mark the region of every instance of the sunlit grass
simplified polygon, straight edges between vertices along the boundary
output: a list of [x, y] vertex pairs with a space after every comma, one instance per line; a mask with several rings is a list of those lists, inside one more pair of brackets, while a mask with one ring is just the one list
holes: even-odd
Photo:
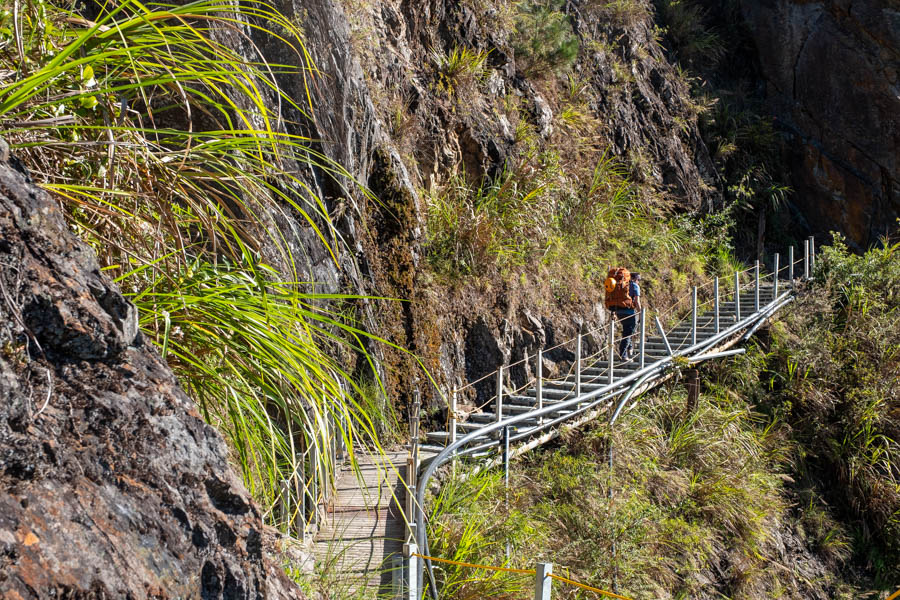
[[[5, 136], [37, 181], [63, 204], [72, 228], [95, 249], [104, 268], [139, 307], [142, 331], [160, 350], [209, 421], [224, 433], [247, 485], [275, 522], [280, 480], [292, 477], [304, 461], [307, 477], [315, 469], [328, 478], [333, 436], [340, 435], [352, 450], [355, 441], [378, 445], [371, 413], [377, 402], [370, 398], [361, 407], [359, 373], [369, 372], [367, 396], [377, 396], [381, 386], [374, 369], [349, 370], [370, 360], [361, 339], [374, 339], [356, 326], [347, 308], [356, 298], [326, 292], [302, 270], [303, 257], [295, 256], [297, 228], [307, 228], [336, 269], [341, 242], [324, 204], [302, 178], [311, 168], [330, 176], [340, 185], [354, 185], [346, 171], [317, 152], [298, 124], [285, 122], [284, 113], [307, 119], [313, 112], [307, 85], [316, 74], [296, 24], [265, 2], [254, 0], [239, 3], [204, 0], [177, 5], [130, 0], [99, 6], [92, 21], [65, 4], [36, 0], [0, 14], [3, 51], [0, 66], [0, 120]], [[267, 63], [253, 41], [260, 36], [281, 43], [292, 57], [291, 64]], [[276, 77], [292, 77], [302, 94], [292, 97], [278, 85]], [[226, 39], [241, 40], [241, 53]]]

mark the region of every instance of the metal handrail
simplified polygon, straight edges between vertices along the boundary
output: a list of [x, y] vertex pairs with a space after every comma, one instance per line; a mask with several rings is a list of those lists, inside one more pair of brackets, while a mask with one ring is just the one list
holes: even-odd
[[[427, 538], [424, 519], [424, 498], [428, 481], [439, 466], [452, 457], [473, 453], [477, 450], [458, 451], [470, 442], [504, 428], [570, 408], [575, 409], [570, 413], [541, 424], [539, 419], [537, 426], [509, 438], [510, 442], [517, 441], [563, 422], [591, 409], [594, 405], [619, 393], [624, 385], [643, 377], [649, 378], [667, 368], [677, 357], [686, 356], [694, 352], [700, 352], [752, 325], [761, 318], [767, 317], [769, 310], [761, 310], [750, 315], [714, 336], [664, 358], [611, 384], [578, 397], [551, 405], [538, 410], [527, 412], [502, 421], [487, 425], [463, 436], [447, 446], [430, 461], [419, 479], [416, 491], [416, 530], [418, 546], [428, 552]], [[775, 310], [792, 298], [793, 291], [788, 291], [768, 303], [765, 308]], [[500, 439], [477, 446], [479, 450], [501, 445]], [[423, 561], [428, 565], [429, 577], [434, 579], [429, 561]], [[579, 405], [592, 400], [596, 401], [580, 408]]]

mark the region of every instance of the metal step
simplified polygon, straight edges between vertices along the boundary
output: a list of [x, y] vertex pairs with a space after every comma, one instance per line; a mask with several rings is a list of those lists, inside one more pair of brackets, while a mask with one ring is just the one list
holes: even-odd
[[446, 446], [450, 436], [449, 432], [445, 431], [428, 431], [430, 432], [425, 432], [426, 440], [433, 442], [440, 445], [441, 447]]

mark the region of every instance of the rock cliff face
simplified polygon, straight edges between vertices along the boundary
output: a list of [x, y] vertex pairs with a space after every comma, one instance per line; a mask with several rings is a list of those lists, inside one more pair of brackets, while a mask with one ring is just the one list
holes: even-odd
[[264, 532], [260, 512], [227, 464], [225, 443], [202, 419], [158, 354], [140, 340], [136, 311], [100, 271], [93, 252], [68, 231], [59, 208], [20, 172], [0, 163], [0, 596], [7, 598], [299, 598], [279, 568], [264, 557]]
[[794, 161], [793, 168], [796, 197], [814, 231], [823, 232], [837, 228], [843, 230], [857, 247], [866, 247], [888, 231], [896, 231], [900, 208], [900, 3], [895, 0], [823, 0], [819, 1], [777, 0], [743, 0], [742, 11], [756, 39], [760, 62], [768, 83], [768, 96], [782, 126], [793, 134]]
[[[511, 3], [483, 2], [380, 0], [365, 3], [311, 0], [280, 7], [302, 21], [308, 48], [319, 71], [310, 88], [316, 113], [303, 132], [321, 141], [322, 152], [344, 166], [379, 199], [373, 203], [348, 186], [341, 188], [322, 175], [311, 182], [334, 208], [339, 226], [351, 245], [344, 262], [357, 265], [362, 278], [349, 284], [358, 291], [410, 301], [365, 306], [378, 334], [423, 357], [444, 392], [537, 349], [537, 345], [574, 336], [580, 323], [596, 327], [607, 315], [596, 308], [590, 291], [577, 290], [568, 301], [556, 302], [547, 290], [499, 281], [479, 289], [447, 289], [429, 280], [425, 264], [426, 193], [459, 174], [476, 187], [484, 178], [498, 175], [532, 144], [539, 149], [559, 148], [564, 162], [581, 160], [571, 141], [580, 135], [589, 138], [594, 150], [604, 150], [628, 164], [633, 178], [665, 194], [682, 210], [709, 209], [717, 199], [715, 170], [700, 135], [688, 87], [665, 56], [654, 29], [652, 4], [641, 0], [629, 3], [630, 13], [611, 8], [619, 3], [569, 2], [564, 9], [582, 49], [568, 77], [536, 75], [512, 40]], [[388, 366], [387, 395], [401, 404], [410, 396], [414, 380], [406, 375], [419, 368], [409, 356], [382, 347]], [[447, 73], [440, 60], [461, 49], [486, 55], [485, 66], [476, 76]], [[567, 84], [579, 95], [579, 117], [591, 124], [577, 134], [565, 123]], [[437, 407], [444, 404], [439, 395], [427, 389], [424, 396]], [[521, 140], [523, 130], [534, 131], [534, 139], [526, 143]]]

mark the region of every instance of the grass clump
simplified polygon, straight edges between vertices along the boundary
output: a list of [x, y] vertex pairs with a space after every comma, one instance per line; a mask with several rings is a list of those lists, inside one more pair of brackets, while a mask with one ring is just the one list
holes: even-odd
[[[487, 486], [468, 480], [446, 482], [441, 493], [466, 499], [457, 510], [436, 512], [432, 518], [432, 550], [447, 558], [463, 546], [458, 535], [467, 522], [478, 519], [464, 546], [479, 549], [465, 556], [483, 564], [503, 564], [506, 542], [511, 543], [511, 564], [531, 569], [537, 560], [554, 562], [554, 570], [582, 582], [633, 597], [762, 597], [779, 589], [806, 585], [781, 568], [776, 531], [792, 522], [783, 492], [786, 450], [782, 425], [767, 426], [766, 420], [739, 401], [720, 395], [704, 395], [694, 413], [687, 414], [683, 408], [685, 397], [680, 393], [645, 398], [610, 435], [603, 426], [570, 434], [563, 447], [531, 453], [522, 464], [514, 464], [508, 503], [501, 480]], [[471, 581], [467, 594], [447, 591], [445, 598], [488, 597], [482, 581]], [[556, 583], [553, 594], [561, 598], [581, 598], [579, 590]], [[528, 598], [531, 581], [507, 592], [509, 598]], [[613, 472], [606, 465], [610, 442], [614, 453]]]
[[707, 67], [715, 65], [725, 55], [725, 46], [719, 34], [712, 28], [707, 25], [709, 19], [706, 11], [702, 5], [692, 0], [656, 0], [659, 19], [663, 25], [663, 31], [676, 58], [687, 66], [702, 62]]
[[568, 70], [576, 60], [581, 45], [572, 28], [570, 18], [563, 10], [566, 3], [562, 0], [527, 0], [518, 4], [518, 12], [515, 18], [515, 30], [511, 40], [514, 49], [518, 67], [529, 76], [545, 73], [561, 73]]
[[489, 53], [484, 51], [479, 51], [463, 46], [456, 46], [447, 53], [432, 51], [432, 56], [438, 77], [438, 87], [443, 90], [449, 95], [471, 93], [476, 85], [482, 81], [487, 73], [486, 63]]
[[620, 27], [628, 27], [644, 20], [649, 16], [649, 10], [642, 0], [592, 0], [586, 3], [587, 7], [602, 18]]
[[[0, 117], [7, 139], [38, 180], [63, 206], [72, 228], [93, 246], [103, 267], [140, 308], [142, 330], [159, 348], [209, 420], [225, 433], [248, 488], [266, 509], [277, 503], [277, 483], [296, 472], [306, 450], [317, 445], [322, 458], [305, 466], [325, 473], [333, 436], [340, 435], [349, 441], [372, 432], [372, 423], [354, 400], [358, 391], [334, 358], [339, 347], [366, 360], [360, 339], [367, 336], [338, 312], [348, 298], [325, 293], [301, 272], [286, 223], [304, 223], [335, 265], [338, 241], [325, 207], [297, 174], [310, 167], [347, 182], [345, 171], [316, 152], [307, 138], [294, 133], [299, 123], [284, 123], [282, 112], [305, 116], [312, 112], [308, 94], [293, 98], [278, 85], [276, 77], [295, 77], [301, 91], [314, 72], [296, 24], [265, 2], [251, 0], [240, 4], [203, 0], [177, 5], [131, 1], [96, 6], [95, 14], [84, 16], [67, 4], [37, 0], [1, 17], [4, 52], [0, 57]], [[247, 41], [255, 35], [282, 42], [300, 67], [268, 63], [262, 56], [244, 56], [221, 40], [231, 35]]]
[[[759, 380], [739, 382], [767, 410], [789, 423], [799, 448], [795, 456], [798, 495], [806, 506], [813, 498], [808, 527], [824, 550], [841, 560], [850, 555], [850, 562], [873, 576], [875, 585], [885, 589], [895, 584], [900, 555], [900, 403], [895, 389], [900, 373], [900, 328], [898, 324], [900, 289], [900, 245], [887, 243], [862, 255], [851, 254], [837, 234], [833, 245], [823, 248], [817, 262], [813, 292], [801, 299], [801, 307], [788, 313], [770, 332], [761, 361]], [[843, 524], [839, 529], [814, 517], [823, 510]]]

